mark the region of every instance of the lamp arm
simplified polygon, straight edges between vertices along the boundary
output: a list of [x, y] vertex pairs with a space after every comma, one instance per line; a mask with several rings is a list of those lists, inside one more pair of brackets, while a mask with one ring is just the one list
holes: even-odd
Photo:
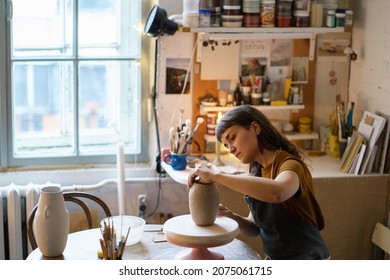
[[155, 159], [156, 161], [156, 169], [157, 173], [162, 174], [166, 173], [165, 172], [161, 167], [161, 148], [159, 132], [159, 128], [157, 114], [157, 86], [158, 56], [158, 40], [159, 36], [155, 41], [155, 55], [154, 60], [155, 58], [154, 65], [154, 83], [152, 91], [152, 96], [154, 111], [154, 117], [156, 134], [157, 142], [157, 154]]

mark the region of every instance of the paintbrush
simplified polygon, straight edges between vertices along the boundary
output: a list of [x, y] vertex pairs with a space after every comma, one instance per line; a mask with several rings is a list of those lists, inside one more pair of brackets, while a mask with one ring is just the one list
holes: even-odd
[[174, 154], [175, 152], [175, 128], [172, 126], [170, 129], [169, 134], [170, 132], [170, 140], [169, 138], [170, 142], [171, 150]]
[[188, 145], [192, 140], [198, 128], [204, 121], [205, 120], [201, 117], [199, 117], [198, 116], [196, 125], [194, 129], [187, 138], [186, 141], [185, 145], [184, 146], [183, 152], [185, 153]]

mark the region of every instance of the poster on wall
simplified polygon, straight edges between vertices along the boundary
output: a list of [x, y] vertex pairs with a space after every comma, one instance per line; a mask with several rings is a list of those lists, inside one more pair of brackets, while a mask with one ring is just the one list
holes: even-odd
[[190, 93], [191, 84], [190, 79], [190, 72], [187, 73], [188, 66], [190, 63], [190, 58], [166, 58], [166, 83], [165, 90], [166, 94], [179, 94], [183, 93], [186, 94]]
[[205, 39], [202, 44], [199, 45], [198, 49], [198, 53], [202, 54], [200, 60], [202, 65], [201, 70], [201, 80], [235, 80], [239, 78], [239, 67], [240, 49], [240, 45], [238, 40], [214, 40], [211, 42]]
[[309, 59], [308, 57], [293, 57], [292, 60], [292, 83], [299, 84], [308, 83]]
[[255, 84], [257, 79], [266, 75], [267, 59], [267, 57], [243, 57], [245, 58], [241, 58], [240, 73], [241, 81], [242, 85], [246, 86], [250, 86]]
[[244, 40], [242, 41], [241, 50], [241, 57], [263, 57], [261, 56], [267, 57], [269, 56], [270, 48], [270, 40], [262, 40], [258, 39], [260, 40]]
[[291, 40], [274, 40], [272, 46], [270, 54], [270, 66], [273, 67], [278, 67], [289, 66], [290, 64], [291, 52], [292, 54]]

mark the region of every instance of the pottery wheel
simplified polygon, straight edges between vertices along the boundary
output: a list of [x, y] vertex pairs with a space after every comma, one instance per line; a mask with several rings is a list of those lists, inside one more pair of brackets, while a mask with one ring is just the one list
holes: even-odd
[[178, 254], [177, 258], [184, 259], [225, 259], [222, 255], [218, 253], [209, 251], [207, 248], [221, 246], [231, 242], [239, 233], [239, 228], [237, 222], [229, 218], [220, 216], [216, 218], [215, 223], [209, 226], [199, 226], [194, 223], [190, 215], [184, 215], [180, 216], [174, 217], [165, 222], [163, 230], [168, 242], [179, 246], [192, 248], [192, 251], [185, 253]]

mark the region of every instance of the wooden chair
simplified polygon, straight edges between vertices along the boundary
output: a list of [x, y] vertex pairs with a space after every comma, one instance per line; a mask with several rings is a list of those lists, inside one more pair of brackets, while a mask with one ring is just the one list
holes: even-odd
[[[68, 201], [73, 202], [79, 205], [83, 210], [86, 216], [87, 221], [89, 230], [93, 227], [92, 220], [92, 216], [90, 210], [85, 202], [86, 201], [89, 200], [93, 201], [101, 207], [105, 213], [106, 217], [112, 216], [109, 208], [105, 202], [99, 198], [91, 194], [83, 192], [64, 192], [64, 198], [65, 202]], [[33, 250], [37, 248], [37, 244], [35, 238], [33, 230], [33, 224], [34, 218], [37, 210], [38, 204], [32, 210], [28, 218], [27, 225], [27, 233], [29, 241]]]
[[374, 231], [372, 237], [372, 241], [373, 243], [387, 254], [390, 254], [390, 229], [380, 223], [376, 223]]

